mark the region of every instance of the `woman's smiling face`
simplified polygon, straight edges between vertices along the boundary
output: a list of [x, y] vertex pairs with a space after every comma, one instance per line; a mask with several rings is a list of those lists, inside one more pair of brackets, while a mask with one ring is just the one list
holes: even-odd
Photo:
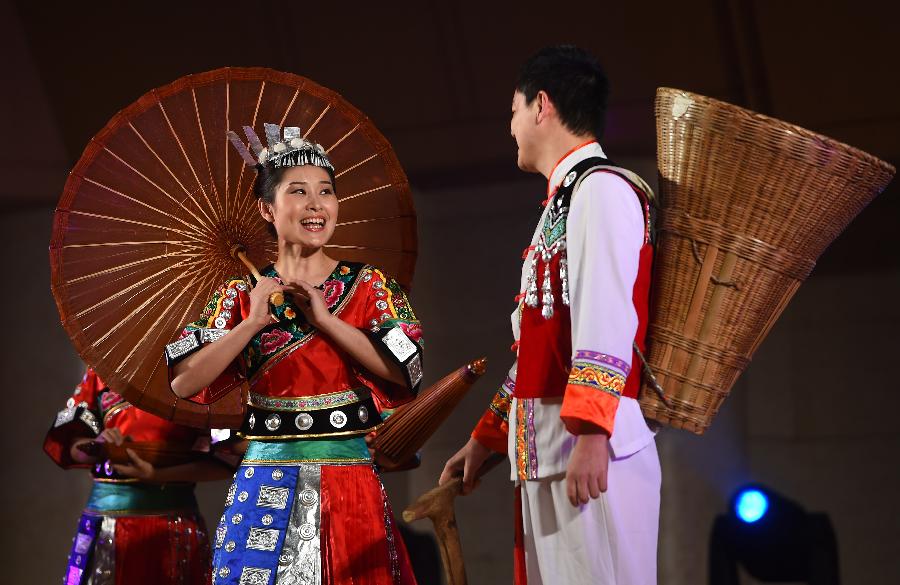
[[317, 249], [323, 247], [332, 237], [336, 224], [339, 205], [332, 180], [325, 169], [310, 165], [289, 167], [282, 175], [280, 183], [276, 186], [274, 200], [271, 205], [260, 200], [260, 211], [265, 219], [273, 224], [280, 240], [299, 245], [306, 249]]

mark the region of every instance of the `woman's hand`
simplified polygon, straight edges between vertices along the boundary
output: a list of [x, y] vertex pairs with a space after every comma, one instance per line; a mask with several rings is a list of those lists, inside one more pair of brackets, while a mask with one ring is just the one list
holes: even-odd
[[70, 448], [70, 454], [73, 460], [82, 464], [92, 464], [100, 461], [102, 450], [101, 444], [106, 443], [110, 443], [119, 446], [128, 438], [123, 436], [119, 430], [115, 428], [106, 428], [95, 438], [80, 438], [73, 442]]
[[365, 332], [329, 312], [325, 301], [324, 292], [303, 281], [291, 282], [295, 304], [304, 315], [308, 323], [313, 326], [326, 336], [370, 373], [389, 382], [400, 385], [406, 385], [406, 380], [399, 366], [379, 351]]
[[292, 287], [283, 285], [271, 278], [261, 278], [257, 284], [249, 293], [249, 308], [242, 306], [240, 311], [248, 313], [228, 334], [209, 344], [175, 364], [170, 385], [174, 393], [181, 398], [190, 398], [212, 384], [241, 353], [253, 337], [274, 321], [269, 306], [270, 298], [273, 293], [293, 292]]
[[334, 317], [329, 311], [325, 303], [324, 292], [303, 281], [299, 281], [295, 283], [297, 288], [294, 295], [298, 307], [304, 315], [309, 323], [320, 330], [326, 329], [325, 325]]
[[140, 457], [133, 449], [125, 448], [131, 462], [130, 464], [114, 464], [113, 467], [117, 473], [124, 476], [138, 479], [147, 482], [153, 482], [156, 478], [156, 468], [149, 462]]
[[264, 277], [258, 281], [256, 285], [249, 294], [250, 302], [249, 314], [245, 320], [254, 323], [260, 330], [272, 322], [272, 317], [269, 306], [270, 298], [273, 293], [289, 291], [292, 289], [281, 284], [273, 278]]
[[126, 439], [117, 428], [107, 428], [102, 431], [95, 440], [99, 443], [111, 443], [119, 447]]
[[376, 431], [371, 431], [365, 435], [365, 441], [368, 449], [374, 462], [376, 454], [374, 445], [376, 436]]

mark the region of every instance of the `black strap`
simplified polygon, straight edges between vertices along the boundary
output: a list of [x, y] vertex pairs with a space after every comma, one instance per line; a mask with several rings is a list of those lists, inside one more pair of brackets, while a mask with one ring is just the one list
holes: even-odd
[[[575, 188], [583, 178], [592, 172], [599, 171], [612, 173], [624, 180], [635, 189], [643, 193], [644, 189], [635, 183], [626, 175], [613, 169], [595, 169], [599, 166], [618, 166], [609, 159], [597, 156], [585, 159], [573, 166], [565, 176], [559, 188], [552, 204], [551, 213], [560, 213], [564, 209], [568, 209]], [[645, 193], [649, 207], [650, 237], [650, 242], [655, 245], [656, 239], [656, 208], [649, 196]], [[642, 216], [645, 212], [644, 201], [641, 201]]]

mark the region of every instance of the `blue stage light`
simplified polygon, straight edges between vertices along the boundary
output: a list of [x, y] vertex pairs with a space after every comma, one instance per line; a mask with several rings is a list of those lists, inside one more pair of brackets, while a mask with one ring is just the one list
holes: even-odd
[[833, 528], [826, 514], [807, 512], [797, 503], [763, 485], [754, 483], [742, 486], [732, 497], [729, 514], [716, 516], [710, 538], [709, 585], [739, 585], [738, 566], [742, 566], [758, 582], [766, 583], [799, 582], [820, 585], [835, 585], [839, 583], [837, 543]]
[[738, 517], [743, 521], [747, 523], [754, 523], [761, 519], [766, 513], [769, 507], [768, 497], [758, 489], [748, 489], [740, 492], [735, 502], [735, 511]]

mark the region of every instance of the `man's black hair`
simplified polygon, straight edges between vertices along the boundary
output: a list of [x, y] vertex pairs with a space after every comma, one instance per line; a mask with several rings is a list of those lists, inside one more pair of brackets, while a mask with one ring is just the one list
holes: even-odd
[[543, 48], [527, 60], [520, 71], [515, 88], [524, 95], [526, 103], [530, 104], [541, 90], [545, 91], [555, 106], [565, 127], [576, 134], [588, 133], [599, 139], [604, 131], [609, 84], [606, 74], [597, 60], [581, 48], [569, 44]]

